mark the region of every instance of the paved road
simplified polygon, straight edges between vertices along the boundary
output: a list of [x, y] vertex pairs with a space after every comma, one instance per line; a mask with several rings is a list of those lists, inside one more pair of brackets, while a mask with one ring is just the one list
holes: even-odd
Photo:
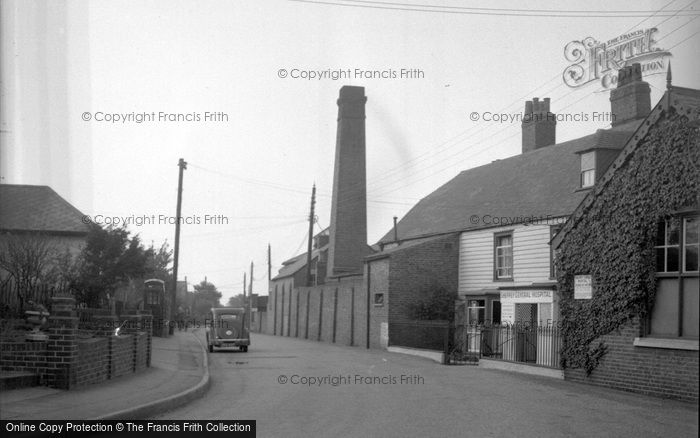
[[[369, 437], [561, 437], [696, 437], [698, 432], [698, 410], [695, 406], [567, 382], [469, 366], [443, 366], [426, 359], [380, 351], [338, 346], [290, 338], [254, 335], [249, 353], [235, 351], [210, 353], [211, 387], [205, 397], [178, 410], [162, 415], [160, 419], [256, 419], [259, 437], [344, 437], [348, 436]], [[315, 377], [320, 384], [304, 384]], [[330, 384], [334, 378], [337, 386]]]

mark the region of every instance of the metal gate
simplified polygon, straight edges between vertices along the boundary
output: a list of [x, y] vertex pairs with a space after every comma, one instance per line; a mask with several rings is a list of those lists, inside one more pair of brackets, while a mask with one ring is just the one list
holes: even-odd
[[456, 304], [454, 323], [450, 325], [446, 341], [445, 360], [445, 364], [454, 365], [478, 365], [478, 363], [481, 347], [481, 332], [479, 327], [469, 325], [467, 320], [466, 307], [467, 303], [459, 300]]

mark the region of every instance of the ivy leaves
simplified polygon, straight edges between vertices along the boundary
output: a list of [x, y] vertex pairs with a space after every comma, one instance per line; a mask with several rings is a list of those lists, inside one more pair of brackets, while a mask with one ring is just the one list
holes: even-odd
[[[664, 119], [651, 129], [625, 164], [617, 170], [607, 187], [594, 201], [584, 216], [568, 234], [562, 243], [556, 260], [560, 292], [560, 308], [564, 341], [562, 351], [562, 366], [573, 368], [584, 368], [589, 375], [596, 367], [607, 352], [607, 346], [598, 338], [620, 328], [633, 317], [646, 315], [653, 305], [656, 286], [654, 247], [658, 221], [678, 210], [689, 207], [697, 208], [700, 190], [700, 142], [697, 129], [675, 114], [669, 119]], [[591, 300], [574, 300], [573, 279], [576, 274], [591, 274], [594, 279], [594, 294]]]

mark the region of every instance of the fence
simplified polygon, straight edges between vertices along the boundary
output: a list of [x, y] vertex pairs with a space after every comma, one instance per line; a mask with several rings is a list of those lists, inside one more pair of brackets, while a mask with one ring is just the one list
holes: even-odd
[[406, 321], [404, 322], [392, 322], [389, 327], [389, 345], [440, 351], [444, 353], [444, 364], [476, 365], [481, 357], [506, 361], [523, 363], [559, 369], [562, 338], [558, 327], [550, 326], [509, 325], [505, 324], [487, 327], [440, 321]]
[[25, 308], [29, 301], [45, 306], [48, 310], [51, 304], [51, 297], [55, 295], [59, 290], [47, 285], [43, 285], [37, 286], [25, 292], [21, 301], [19, 291], [19, 287], [15, 282], [9, 281], [0, 284], [0, 314], [5, 317], [16, 316], [21, 316], [21, 306], [23, 301]]
[[517, 362], [526, 363], [560, 369], [560, 354], [562, 342], [562, 337], [558, 327], [553, 326], [519, 325], [504, 325], [480, 328], [479, 333], [480, 338], [479, 347], [480, 356], [511, 362]]

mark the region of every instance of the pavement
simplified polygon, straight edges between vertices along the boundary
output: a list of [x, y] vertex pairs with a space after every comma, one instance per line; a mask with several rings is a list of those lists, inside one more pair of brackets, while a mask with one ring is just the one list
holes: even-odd
[[34, 387], [8, 390], [0, 392], [0, 420], [22, 419], [28, 420], [144, 419], [173, 409], [188, 403], [202, 396], [208, 389], [210, 383], [208, 357], [205, 346], [196, 332], [203, 329], [176, 331], [174, 335], [168, 338], [153, 337], [151, 367], [139, 372], [77, 389], [62, 390], [45, 387]]

